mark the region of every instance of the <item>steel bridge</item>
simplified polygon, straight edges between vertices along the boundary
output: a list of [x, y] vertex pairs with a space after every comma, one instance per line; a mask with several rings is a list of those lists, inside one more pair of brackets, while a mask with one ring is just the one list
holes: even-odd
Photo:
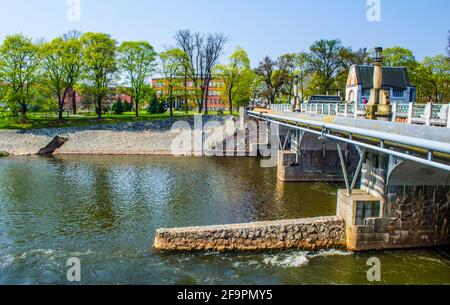
[[[296, 113], [281, 112], [259, 109], [247, 113], [249, 117], [286, 127], [291, 130], [296, 130], [304, 134], [314, 134], [320, 139], [327, 139], [336, 143], [341, 163], [347, 190], [351, 193], [357, 182], [358, 176], [365, 161], [366, 152], [374, 152], [391, 156], [396, 159], [396, 164], [406, 160], [429, 167], [434, 168], [450, 173], [450, 129], [424, 126], [343, 117], [319, 116], [314, 117]], [[361, 157], [353, 181], [349, 181], [341, 146], [345, 143], [353, 145], [358, 149]]]

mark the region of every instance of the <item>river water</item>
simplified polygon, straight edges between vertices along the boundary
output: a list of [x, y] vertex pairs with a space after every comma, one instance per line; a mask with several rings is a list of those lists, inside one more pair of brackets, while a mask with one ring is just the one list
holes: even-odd
[[357, 254], [340, 251], [305, 252], [297, 251], [262, 253], [220, 253], [160, 254], [151, 251], [155, 230], [159, 228], [234, 223], [331, 215], [335, 214], [337, 185], [320, 183], [286, 184], [277, 181], [275, 168], [261, 168], [259, 159], [234, 158], [113, 157], [72, 156], [51, 158], [35, 157], [0, 158], [0, 284], [67, 284], [67, 260], [73, 256], [81, 260], [82, 284], [367, 284], [367, 259], [376, 256], [382, 261], [382, 284], [450, 284], [450, 250], [446, 248]]

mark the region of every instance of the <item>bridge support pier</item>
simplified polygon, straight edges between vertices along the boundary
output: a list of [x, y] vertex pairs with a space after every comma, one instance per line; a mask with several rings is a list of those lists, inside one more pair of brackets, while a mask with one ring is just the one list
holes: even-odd
[[[280, 181], [287, 182], [311, 182], [315, 181], [328, 182], [341, 182], [345, 181], [344, 175], [342, 169], [338, 150], [336, 144], [328, 139], [320, 138], [316, 135], [299, 131], [292, 131], [290, 138], [290, 145], [286, 145], [279, 153], [278, 168], [277, 176]], [[357, 162], [358, 154], [355, 148], [350, 145], [342, 145], [343, 154], [349, 175], [355, 172]]]
[[450, 173], [408, 161], [397, 160], [393, 157], [372, 153], [368, 153], [362, 169], [361, 189], [356, 190], [349, 194], [348, 190], [339, 190], [338, 195], [337, 215], [346, 221], [346, 237], [348, 249], [355, 251], [394, 249], [446, 245], [450, 244], [448, 218], [450, 211]]

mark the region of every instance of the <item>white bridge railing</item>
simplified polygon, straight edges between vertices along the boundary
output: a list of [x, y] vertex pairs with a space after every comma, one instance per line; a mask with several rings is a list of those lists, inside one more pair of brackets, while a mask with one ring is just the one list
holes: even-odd
[[271, 104], [270, 107], [271, 110], [281, 112], [293, 112], [293, 106], [290, 104]]
[[[434, 103], [422, 104], [410, 103], [406, 104], [392, 103], [391, 105], [392, 115], [392, 121], [395, 122], [424, 125], [429, 126], [437, 126], [450, 128], [450, 106], [447, 104], [432, 104]], [[352, 103], [303, 103], [301, 106], [301, 112], [310, 115], [331, 115], [347, 117], [364, 118], [366, 117], [366, 106], [362, 104]], [[284, 112], [293, 112], [293, 106], [289, 104], [273, 104], [270, 108], [275, 111]]]

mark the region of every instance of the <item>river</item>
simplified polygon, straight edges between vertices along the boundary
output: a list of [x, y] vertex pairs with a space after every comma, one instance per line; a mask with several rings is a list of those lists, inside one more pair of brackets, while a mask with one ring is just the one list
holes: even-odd
[[159, 228], [248, 222], [253, 221], [334, 215], [336, 208], [337, 185], [320, 183], [299, 183], [285, 184], [277, 181], [275, 168], [261, 168], [259, 159], [239, 158], [197, 158], [110, 156], [70, 156], [64, 157], [9, 157], [0, 159], [0, 284], [70, 284], [66, 277], [68, 259], [75, 256], [81, 260], [81, 284], [367, 284], [367, 259], [378, 256], [382, 264], [382, 284], [450, 284], [450, 252], [449, 248], [358, 254], [333, 250], [317, 252], [294, 251], [262, 253], [206, 253], [162, 254], [151, 251], [155, 230]]

